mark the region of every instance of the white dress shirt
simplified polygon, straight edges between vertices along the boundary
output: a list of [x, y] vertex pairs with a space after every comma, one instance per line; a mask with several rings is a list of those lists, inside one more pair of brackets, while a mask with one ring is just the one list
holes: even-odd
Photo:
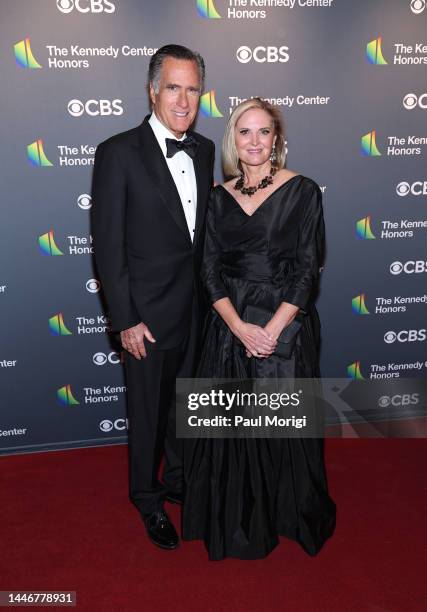
[[194, 168], [193, 161], [185, 151], [179, 151], [170, 158], [166, 157], [167, 148], [166, 143], [166, 138], [170, 138], [180, 140], [184, 140], [186, 136], [185, 134], [179, 139], [164, 126], [155, 115], [155, 112], [152, 112], [149, 122], [152, 129], [160, 146], [180, 197], [191, 240], [194, 240], [197, 204], [197, 186]]

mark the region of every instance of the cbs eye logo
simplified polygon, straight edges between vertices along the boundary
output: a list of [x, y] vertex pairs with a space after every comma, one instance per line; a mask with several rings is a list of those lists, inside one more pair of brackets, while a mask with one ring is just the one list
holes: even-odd
[[389, 344], [390, 344], [396, 341], [397, 337], [397, 334], [393, 331], [388, 331], [384, 336], [384, 341]]
[[78, 196], [77, 201], [78, 206], [83, 210], [88, 210], [91, 208], [92, 204], [92, 199], [90, 195], [88, 194], [82, 194]]
[[110, 116], [112, 115], [119, 116], [123, 114], [122, 100], [118, 99], [112, 100], [112, 101], [104, 99], [99, 100], [91, 99], [84, 103], [77, 99], [73, 99], [68, 102], [67, 110], [69, 114], [74, 117], [81, 117], [84, 113], [90, 116]]
[[422, 260], [410, 260], [404, 263], [397, 261], [393, 262], [390, 266], [390, 273], [393, 275], [397, 275], [403, 272], [407, 274], [422, 273], [427, 273], [427, 262]]
[[427, 337], [426, 330], [425, 328], [417, 330], [402, 330], [398, 332], [393, 331], [389, 331], [385, 333], [384, 338], [384, 343], [391, 344], [397, 341], [401, 343], [412, 342], [424, 342]]
[[86, 283], [86, 288], [89, 293], [96, 293], [100, 291], [100, 282], [96, 279], [89, 279]]
[[127, 429], [127, 419], [119, 418], [114, 421], [109, 420], [105, 419], [99, 423], [99, 427], [102, 432], [106, 433], [110, 432], [114, 429], [121, 431]]
[[289, 47], [285, 46], [278, 47], [272, 46], [256, 46], [253, 50], [245, 44], [237, 49], [236, 54], [237, 60], [241, 63], [247, 63], [252, 60], [258, 63], [273, 63], [277, 62], [284, 63], [289, 61]]
[[426, 5], [426, 0], [411, 0], [410, 5], [411, 10], [414, 14], [418, 14], [422, 13], [425, 9]]
[[403, 270], [403, 265], [401, 262], [395, 261], [397, 262], [393, 262], [390, 266], [390, 271], [393, 275], [397, 275], [401, 273]]
[[122, 357], [121, 353], [115, 351], [111, 351], [108, 355], [102, 352], [98, 352], [93, 355], [93, 362], [95, 365], [102, 366], [108, 363], [115, 365], [122, 362]]
[[422, 94], [418, 96], [413, 93], [408, 93], [403, 99], [403, 105], [406, 110], [412, 110], [418, 107], [424, 110], [427, 109], [427, 93]]
[[402, 197], [406, 196], [410, 193], [416, 196], [422, 196], [427, 195], [427, 181], [415, 181], [414, 183], [410, 184], [404, 181], [399, 183], [396, 187], [396, 194]]
[[397, 195], [401, 196], [402, 197], [408, 195], [410, 191], [410, 187], [409, 183], [405, 182], [401, 182], [397, 185], [396, 190]]
[[112, 421], [108, 420], [104, 420], [100, 422], [99, 426], [102, 432], [108, 432], [112, 430], [114, 426]]
[[415, 393], [409, 394], [397, 394], [393, 396], [381, 396], [378, 401], [378, 405], [383, 408], [390, 406], [402, 406], [415, 405], [419, 403], [419, 393]]
[[56, 4], [59, 11], [64, 14], [68, 14], [75, 10], [81, 13], [91, 13], [95, 14], [104, 12], [107, 13], [115, 13], [115, 5], [108, 0], [57, 0]]

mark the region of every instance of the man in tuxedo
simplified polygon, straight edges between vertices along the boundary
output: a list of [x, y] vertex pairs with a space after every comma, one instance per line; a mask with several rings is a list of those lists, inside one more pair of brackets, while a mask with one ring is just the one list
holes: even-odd
[[[125, 353], [129, 439], [130, 498], [141, 514], [151, 541], [162, 548], [171, 549], [178, 547], [179, 540], [175, 529], [163, 507], [165, 500], [181, 504], [183, 494], [182, 441], [175, 437], [175, 381], [177, 377], [192, 377], [200, 335], [204, 299], [199, 274], [204, 238], [205, 214], [213, 175], [214, 143], [189, 129], [196, 117], [204, 79], [204, 62], [199, 54], [179, 45], [167, 45], [156, 52], [149, 64], [149, 89], [152, 111], [138, 127], [111, 137], [97, 147], [94, 166], [92, 221], [96, 264], [106, 300], [113, 331], [119, 332]], [[159, 465], [164, 454], [163, 478], [158, 479]]]

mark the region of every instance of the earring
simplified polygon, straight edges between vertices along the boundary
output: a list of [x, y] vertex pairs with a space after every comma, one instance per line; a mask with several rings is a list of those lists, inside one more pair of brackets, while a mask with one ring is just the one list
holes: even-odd
[[275, 164], [277, 160], [277, 157], [275, 145], [274, 143], [272, 149], [270, 156], [270, 161], [272, 164], [273, 165]]

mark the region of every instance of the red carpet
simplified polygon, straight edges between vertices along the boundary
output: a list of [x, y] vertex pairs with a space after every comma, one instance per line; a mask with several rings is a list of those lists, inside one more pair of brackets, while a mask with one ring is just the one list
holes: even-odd
[[[209, 562], [202, 543], [183, 543], [177, 551], [161, 551], [148, 542], [142, 522], [127, 498], [127, 449], [119, 446], [14, 456], [0, 458], [1, 514], [1, 533], [0, 590], [77, 590], [77, 610], [124, 611], [240, 611], [283, 610], [291, 612], [422, 612], [427, 611], [426, 556], [427, 493], [426, 464], [426, 440], [327, 440], [327, 461], [330, 491], [338, 507], [336, 533], [317, 557], [310, 558], [293, 542], [283, 539], [280, 546], [265, 560], [246, 562], [232, 559], [221, 562]], [[175, 525], [179, 526], [179, 508], [167, 506]]]

